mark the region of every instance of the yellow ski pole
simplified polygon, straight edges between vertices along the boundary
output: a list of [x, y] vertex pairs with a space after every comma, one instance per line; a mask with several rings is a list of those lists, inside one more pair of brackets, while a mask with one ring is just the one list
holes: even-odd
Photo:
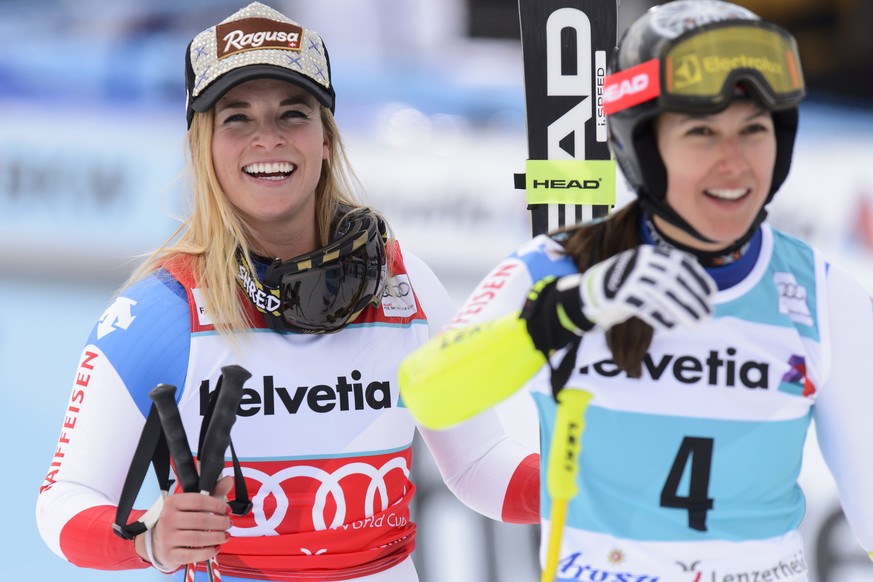
[[547, 486], [552, 505], [550, 518], [551, 524], [546, 561], [540, 582], [554, 582], [560, 557], [560, 550], [568, 503], [578, 492], [576, 480], [580, 452], [582, 448], [581, 437], [585, 427], [585, 413], [593, 395], [586, 391], [567, 387], [558, 393], [555, 427], [550, 448], [550, 456], [547, 469]]

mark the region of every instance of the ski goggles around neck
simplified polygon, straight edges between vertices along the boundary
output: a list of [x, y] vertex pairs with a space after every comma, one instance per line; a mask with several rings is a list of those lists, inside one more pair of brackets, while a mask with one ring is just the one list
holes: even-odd
[[264, 314], [268, 326], [274, 330], [319, 334], [336, 332], [343, 328], [368, 306], [381, 300], [386, 285], [386, 230], [383, 222], [375, 215], [366, 211], [356, 211], [341, 223], [338, 233], [330, 244], [313, 252], [284, 261], [276, 259], [266, 269], [261, 280], [249, 274], [243, 254], [238, 252], [239, 272], [238, 281], [256, 308]]
[[754, 94], [765, 109], [775, 111], [796, 107], [806, 94], [805, 85], [796, 42], [788, 32], [780, 27], [763, 21], [728, 21], [711, 24], [678, 36], [663, 45], [660, 58], [653, 59], [606, 77], [604, 85], [604, 113], [610, 115], [654, 99], [662, 110], [704, 114], [715, 113], [723, 110], [735, 96], [738, 83]]

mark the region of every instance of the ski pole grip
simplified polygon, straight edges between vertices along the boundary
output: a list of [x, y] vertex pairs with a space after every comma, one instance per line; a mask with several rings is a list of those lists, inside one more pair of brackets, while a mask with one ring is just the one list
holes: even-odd
[[222, 373], [221, 388], [216, 401], [211, 420], [204, 435], [202, 449], [199, 453], [200, 469], [199, 491], [207, 493], [211, 492], [225, 465], [224, 456], [230, 442], [230, 431], [237, 418], [237, 409], [242, 398], [244, 382], [251, 377], [251, 373], [243, 367], [235, 365], [221, 367]]
[[556, 420], [547, 472], [547, 484], [550, 495], [554, 498], [566, 500], [572, 499], [578, 492], [576, 477], [578, 473], [578, 461], [582, 448], [581, 436], [585, 428], [585, 414], [593, 395], [587, 391], [567, 387], [559, 392]]
[[199, 479], [194, 461], [175, 398], [176, 386], [165, 384], [158, 384], [149, 394], [156, 408], [173, 462], [176, 475], [184, 492], [197, 492]]

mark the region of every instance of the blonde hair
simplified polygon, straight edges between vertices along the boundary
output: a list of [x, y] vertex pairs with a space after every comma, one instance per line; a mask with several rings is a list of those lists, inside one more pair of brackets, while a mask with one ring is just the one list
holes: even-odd
[[[147, 257], [124, 284], [121, 291], [143, 279], [170, 260], [182, 256], [189, 258], [196, 287], [200, 289], [210, 316], [219, 332], [229, 334], [246, 330], [251, 326], [239, 298], [236, 251], [239, 247], [251, 264], [251, 229], [229, 201], [220, 186], [214, 170], [211, 147], [213, 134], [214, 111], [196, 114], [186, 137], [187, 172], [190, 179], [191, 205], [188, 215], [173, 235]], [[356, 193], [361, 191], [360, 184], [352, 169], [335, 120], [329, 109], [320, 107], [320, 116], [328, 142], [329, 156], [322, 163], [320, 179], [316, 188], [316, 228], [320, 245], [326, 245], [330, 236], [330, 226], [341, 204], [355, 209], [363, 207]]]

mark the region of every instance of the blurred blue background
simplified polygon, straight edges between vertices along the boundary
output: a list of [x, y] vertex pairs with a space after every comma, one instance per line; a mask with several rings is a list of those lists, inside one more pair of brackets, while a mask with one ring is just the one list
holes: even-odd
[[[180, 179], [184, 130], [183, 52], [191, 37], [244, 5], [222, 0], [0, 0], [0, 335], [0, 437], [6, 469], [0, 492], [5, 503], [4, 579], [56, 580], [163, 580], [154, 571], [107, 573], [75, 569], [50, 552], [40, 539], [33, 519], [36, 496], [54, 450], [79, 353], [90, 329], [139, 256], [160, 244], [174, 231], [183, 208]], [[510, 0], [288, 0], [267, 2], [323, 35], [330, 51], [337, 94], [337, 116], [351, 159], [372, 203], [388, 215], [404, 247], [427, 260], [459, 302], [492, 265], [530, 236], [523, 194], [512, 189], [513, 173], [523, 171], [526, 155], [523, 82], [516, 4]], [[740, 2], [794, 30], [799, 40], [812, 91], [805, 106], [792, 175], [772, 205], [772, 222], [813, 242], [873, 289], [873, 7], [869, 0], [782, 0], [775, 2]], [[534, 580], [536, 527], [496, 524], [470, 513], [443, 488], [425, 449], [419, 448], [415, 469], [419, 495], [414, 509], [421, 528], [416, 560], [423, 582]], [[873, 580], [873, 571], [845, 527], [827, 472], [812, 443], [803, 478], [811, 502], [804, 531], [817, 582]], [[527, 401], [516, 397], [500, 409], [509, 431], [535, 445], [537, 428]], [[621, 28], [651, 3], [640, 0], [621, 1]], [[150, 504], [154, 493], [147, 485], [142, 504]]]

